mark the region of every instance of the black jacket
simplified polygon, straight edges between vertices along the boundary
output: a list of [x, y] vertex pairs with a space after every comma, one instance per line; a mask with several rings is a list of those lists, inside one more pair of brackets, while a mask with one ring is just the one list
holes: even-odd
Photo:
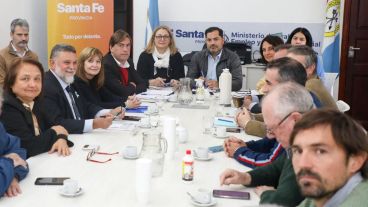
[[97, 112], [103, 109], [102, 107], [98, 106], [86, 101], [81, 95], [75, 94], [75, 101], [81, 116], [83, 120], [78, 120], [74, 119], [73, 113], [63, 89], [58, 81], [51, 71], [45, 72], [44, 87], [44, 104], [47, 109], [47, 114], [51, 121], [57, 125], [61, 125], [66, 128], [68, 132], [72, 134], [79, 133], [83, 133], [83, 131], [85, 120], [83, 119], [93, 119]]
[[105, 87], [113, 93], [126, 99], [127, 97], [136, 93], [137, 94], [146, 91], [148, 86], [146, 81], [142, 78], [140, 76], [135, 69], [133, 61], [129, 57], [128, 62], [130, 66], [128, 69], [128, 83], [133, 82], [137, 85], [134, 87], [131, 83], [127, 86], [122, 85], [122, 79], [120, 69], [120, 67], [110, 53], [109, 53], [104, 56], [103, 61], [104, 68], [105, 74]]
[[137, 66], [137, 70], [140, 76], [147, 81], [147, 85], [150, 79], [154, 79], [158, 77], [160, 77], [166, 79], [166, 82], [170, 82], [171, 79], [179, 80], [181, 78], [185, 77], [183, 59], [180, 53], [178, 52], [173, 55], [170, 55], [169, 64], [169, 68], [157, 68], [156, 70], [157, 72], [155, 76], [154, 73], [154, 64], [155, 62], [152, 55], [146, 52], [142, 52], [139, 57]]
[[[36, 136], [35, 134], [33, 121], [31, 112], [26, 109], [22, 104], [23, 103], [12, 94], [4, 94], [4, 102], [2, 108], [2, 113], [0, 117], [1, 121], [2, 121], [7, 132], [16, 136], [20, 138], [21, 142], [21, 146], [27, 150], [27, 157], [33, 156], [49, 151], [54, 143], [58, 140], [56, 132], [49, 127], [54, 126], [48, 119], [45, 115], [44, 107], [39, 99], [36, 99], [32, 110], [37, 118], [38, 123], [40, 130], [40, 135]], [[68, 146], [73, 146], [72, 142], [68, 141]]]
[[96, 86], [85, 81], [78, 77], [75, 77], [74, 83], [72, 84], [75, 89], [76, 89], [78, 93], [88, 101], [103, 108], [107, 109], [111, 109], [115, 108], [119, 106], [124, 106], [124, 99], [116, 95], [111, 92], [104, 86], [97, 90]]

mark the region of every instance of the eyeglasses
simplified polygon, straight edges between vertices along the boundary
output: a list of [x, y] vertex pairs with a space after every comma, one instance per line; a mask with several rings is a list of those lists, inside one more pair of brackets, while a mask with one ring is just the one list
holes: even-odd
[[267, 135], [268, 134], [274, 134], [274, 132], [279, 126], [283, 124], [283, 121], [284, 123], [287, 119], [293, 112], [291, 112], [285, 116], [275, 127], [271, 128], [266, 128]]
[[92, 159], [92, 158], [95, 154], [106, 155], [114, 155], [119, 153], [117, 152], [111, 153], [103, 152], [99, 152], [94, 149], [90, 151], [87, 155], [87, 156], [86, 160], [89, 161], [99, 163], [105, 163], [111, 161], [112, 159], [110, 158], [106, 160], [102, 161]]
[[154, 37], [159, 40], [161, 39], [166, 40], [167, 40], [171, 37], [170, 36], [164, 35], [165, 36], [159, 35]]

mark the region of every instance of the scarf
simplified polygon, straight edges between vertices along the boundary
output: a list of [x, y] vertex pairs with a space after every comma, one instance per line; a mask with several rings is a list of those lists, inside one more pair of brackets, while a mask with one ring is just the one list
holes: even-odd
[[169, 66], [170, 51], [169, 47], [163, 54], [160, 54], [157, 50], [155, 46], [154, 52], [152, 54], [153, 58], [155, 61], [154, 65], [155, 69], [154, 70], [154, 74], [156, 74], [156, 68], [168, 68]]

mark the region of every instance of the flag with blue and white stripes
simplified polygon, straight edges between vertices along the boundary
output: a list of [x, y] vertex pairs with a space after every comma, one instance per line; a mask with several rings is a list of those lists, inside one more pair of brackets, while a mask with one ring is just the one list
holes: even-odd
[[149, 41], [150, 37], [151, 37], [152, 33], [157, 26], [159, 26], [159, 15], [158, 4], [158, 0], [149, 0], [149, 5], [147, 11], [147, 20], [145, 38], [145, 47]]
[[339, 73], [340, 51], [340, 0], [327, 0], [326, 11], [325, 29], [322, 50], [323, 63], [325, 72], [332, 73]]

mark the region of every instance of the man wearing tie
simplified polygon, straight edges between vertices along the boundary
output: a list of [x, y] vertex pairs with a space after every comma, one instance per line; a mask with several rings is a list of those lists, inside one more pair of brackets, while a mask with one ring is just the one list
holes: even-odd
[[112, 92], [117, 95], [122, 97], [124, 101], [130, 96], [136, 93], [137, 94], [146, 91], [147, 87], [147, 81], [140, 77], [137, 71], [135, 70], [133, 61], [130, 57], [131, 43], [131, 39], [130, 35], [126, 32], [122, 30], [117, 30], [111, 37], [109, 43], [109, 48], [110, 52], [105, 55], [103, 59], [103, 65], [105, 69], [105, 87]]
[[55, 124], [59, 124], [66, 128], [69, 133], [81, 133], [90, 131], [97, 128], [108, 128], [112, 123], [113, 118], [118, 112], [108, 109], [104, 109], [86, 101], [74, 91], [74, 88], [70, 85], [74, 80], [74, 76], [76, 72], [77, 58], [76, 51], [73, 46], [64, 44], [57, 44], [52, 49], [50, 57], [50, 70], [46, 72], [44, 83], [44, 96], [45, 106], [47, 106], [47, 113]]

